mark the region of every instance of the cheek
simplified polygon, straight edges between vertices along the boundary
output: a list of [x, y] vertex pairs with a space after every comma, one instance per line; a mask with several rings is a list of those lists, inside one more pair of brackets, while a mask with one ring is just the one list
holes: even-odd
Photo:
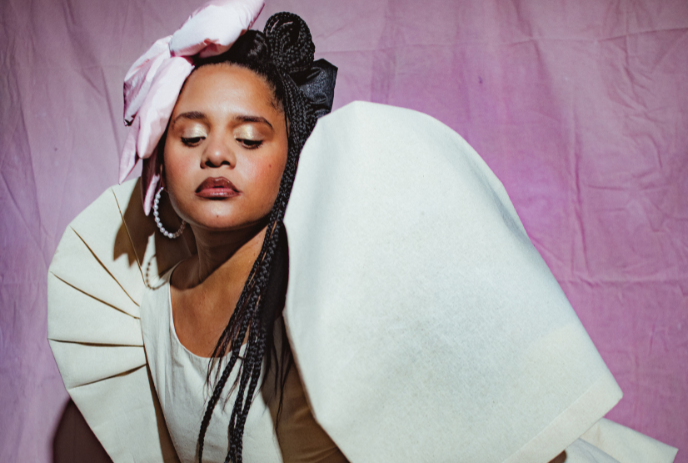
[[175, 187], [183, 186], [190, 178], [189, 172], [191, 172], [195, 162], [194, 158], [190, 156], [181, 156], [173, 150], [166, 150], [164, 156], [164, 175], [167, 189], [170, 190], [178, 189]]
[[251, 182], [254, 186], [255, 198], [260, 203], [263, 208], [271, 208], [278, 194], [280, 182], [283, 174], [286, 162], [286, 152], [282, 155], [274, 155], [253, 164], [250, 170]]
[[191, 173], [198, 169], [198, 163], [193, 156], [189, 156], [187, 152], [183, 155], [175, 150], [167, 148], [164, 152], [163, 169], [163, 181], [173, 208], [177, 215], [189, 221], [193, 207], [192, 203], [195, 198], [195, 189], [199, 182]]
[[278, 194], [281, 179], [285, 166], [285, 162], [280, 159], [275, 159], [254, 165], [253, 174], [255, 184], [259, 186], [258, 190], [264, 202], [269, 202], [271, 207]]

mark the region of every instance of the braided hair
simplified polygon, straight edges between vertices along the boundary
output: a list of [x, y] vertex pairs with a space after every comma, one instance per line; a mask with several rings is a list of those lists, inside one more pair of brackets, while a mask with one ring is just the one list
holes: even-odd
[[[197, 444], [198, 462], [202, 463], [205, 436], [215, 407], [220, 399], [230, 374], [238, 360], [243, 341], [247, 342], [234, 386], [238, 391], [229, 422], [229, 447], [225, 462], [241, 463], [243, 434], [250, 406], [259, 381], [264, 359], [268, 370], [274, 349], [273, 324], [275, 317], [265, 315], [267, 289], [279, 242], [285, 242], [284, 215], [291, 192], [300, 153], [316, 122], [316, 117], [310, 103], [301, 92], [294, 79], [311, 68], [315, 49], [308, 27], [300, 17], [291, 13], [277, 13], [269, 18], [263, 32], [251, 30], [242, 35], [230, 49], [221, 55], [195, 62], [196, 67], [218, 63], [229, 63], [248, 68], [264, 78], [272, 88], [276, 102], [282, 107], [287, 122], [288, 138], [287, 160], [276, 200], [269, 214], [266, 234], [259, 254], [246, 281], [234, 311], [217, 343], [208, 366], [208, 382], [211, 377], [211, 371], [215, 371], [213, 392], [208, 401], [201, 425]], [[280, 382], [283, 388], [289, 367]], [[222, 358], [228, 356], [224, 368]], [[283, 401], [280, 395], [280, 410]]]

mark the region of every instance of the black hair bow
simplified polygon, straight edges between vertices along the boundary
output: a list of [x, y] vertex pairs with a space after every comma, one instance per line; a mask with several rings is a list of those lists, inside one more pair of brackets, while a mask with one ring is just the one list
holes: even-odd
[[318, 118], [330, 113], [332, 109], [337, 72], [338, 68], [323, 58], [313, 62], [311, 69], [297, 73], [291, 75], [296, 84], [303, 94], [311, 104], [315, 115]]
[[329, 113], [332, 109], [337, 71], [337, 67], [323, 59], [313, 61], [315, 49], [309, 28], [302, 18], [295, 14], [287, 12], [280, 12], [270, 17], [265, 25], [264, 32], [270, 47], [270, 53], [274, 64], [284, 72], [288, 74], [312, 106], [314, 114], [318, 118]]

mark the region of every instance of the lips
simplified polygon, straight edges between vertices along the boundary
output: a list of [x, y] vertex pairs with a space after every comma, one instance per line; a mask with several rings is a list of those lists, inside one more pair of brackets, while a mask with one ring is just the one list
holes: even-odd
[[227, 179], [223, 177], [217, 177], [215, 178], [211, 177], [203, 181], [196, 190], [196, 195], [203, 198], [218, 199], [230, 198], [240, 194], [239, 190]]

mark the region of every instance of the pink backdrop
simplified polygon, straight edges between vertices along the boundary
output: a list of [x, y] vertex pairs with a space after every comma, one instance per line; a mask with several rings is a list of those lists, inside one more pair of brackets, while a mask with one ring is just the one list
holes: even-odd
[[[340, 67], [334, 107], [359, 99], [413, 108], [436, 117], [466, 137], [503, 181], [530, 235], [564, 289], [626, 395], [608, 417], [680, 448], [678, 462], [688, 463], [688, 107], [688, 2], [684, 0], [387, 0], [270, 0], [257, 25], [261, 28], [270, 13], [285, 10], [301, 14], [312, 28], [318, 53]], [[156, 39], [173, 32], [200, 2], [193, 0], [1, 0], [0, 5], [0, 391], [0, 462], [96, 461], [100, 451], [67, 396], [46, 339], [46, 272], [56, 246], [67, 224], [117, 178], [118, 157], [126, 133], [122, 121], [122, 79], [130, 64]]]

